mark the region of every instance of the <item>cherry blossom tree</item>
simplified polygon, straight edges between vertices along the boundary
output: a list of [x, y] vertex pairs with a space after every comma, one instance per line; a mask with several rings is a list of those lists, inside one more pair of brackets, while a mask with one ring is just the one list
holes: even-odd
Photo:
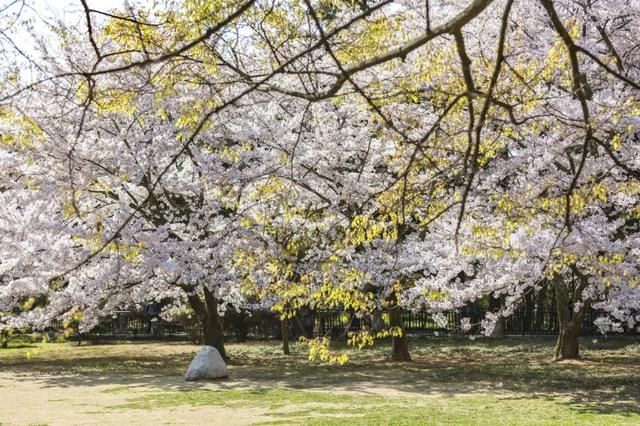
[[[3, 138], [0, 147], [3, 245], [0, 275], [0, 323], [14, 327], [45, 324], [57, 318], [81, 318], [81, 327], [90, 328], [100, 316], [127, 304], [171, 298], [166, 316], [188, 303], [205, 325], [206, 342], [224, 352], [219, 315], [226, 307], [254, 303], [272, 307], [285, 319], [302, 306], [341, 306], [363, 316], [382, 311], [389, 313], [396, 360], [410, 359], [401, 314], [404, 309], [430, 309], [440, 322], [440, 313], [486, 296], [505, 300], [481, 322], [487, 335], [500, 317], [509, 316], [527, 293], [545, 286], [555, 290], [560, 329], [556, 358], [578, 357], [577, 333], [587, 308], [603, 312], [597, 323], [603, 332], [637, 326], [640, 292], [637, 288], [640, 154], [638, 146], [639, 104], [638, 2], [634, 0], [298, 1], [167, 2], [102, 12], [79, 0], [80, 24], [62, 23], [55, 27], [61, 45], [27, 57], [31, 75], [5, 66], [0, 105]], [[7, 29], [2, 31], [4, 51], [21, 54]], [[372, 334], [353, 336], [355, 344], [371, 341]]]

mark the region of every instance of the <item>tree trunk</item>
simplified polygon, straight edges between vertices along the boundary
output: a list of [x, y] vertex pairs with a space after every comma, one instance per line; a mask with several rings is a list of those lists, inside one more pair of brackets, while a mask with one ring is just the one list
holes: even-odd
[[[504, 337], [503, 318], [499, 317], [491, 334], [491, 338], [500, 338]], [[502, 301], [500, 297], [501, 296], [495, 297], [492, 293], [489, 297], [489, 310], [493, 312], [501, 310], [502, 305]]]
[[503, 338], [504, 336], [503, 318], [499, 318], [496, 322], [493, 330], [490, 336], [492, 338]]
[[378, 333], [385, 329], [385, 324], [382, 316], [382, 312], [380, 311], [376, 311], [370, 315], [370, 321], [371, 325], [370, 330], [371, 333]]
[[248, 329], [246, 321], [246, 313], [243, 311], [241, 311], [238, 316], [237, 334], [237, 338], [239, 342], [244, 342], [247, 340], [248, 336]]
[[293, 318], [295, 318], [295, 323], [298, 327], [301, 333], [301, 336], [308, 339], [312, 337], [312, 333], [309, 333], [308, 327], [302, 322], [302, 320], [299, 315], [297, 315]]
[[206, 345], [215, 347], [225, 361], [228, 361], [224, 345], [223, 325], [217, 309], [218, 302], [213, 293], [205, 288], [204, 290], [206, 306], [206, 321], [203, 322], [204, 328], [204, 344]]
[[395, 306], [389, 310], [389, 316], [391, 327], [399, 327], [402, 333], [401, 336], [394, 336], [392, 339], [392, 360], [397, 361], [406, 362], [411, 361], [408, 344], [408, 337], [405, 331], [402, 319], [402, 308], [399, 306]]
[[535, 328], [537, 332], [542, 331], [544, 323], [544, 316], [545, 312], [544, 312], [547, 300], [546, 299], [546, 293], [547, 287], [545, 286], [537, 291], [536, 298], [536, 309]]
[[555, 292], [559, 327], [559, 333], [555, 351], [555, 360], [574, 359], [579, 358], [579, 344], [578, 339], [581, 325], [586, 311], [590, 305], [589, 301], [585, 301], [576, 312], [574, 308], [575, 301], [582, 289], [582, 285], [577, 285], [575, 289], [570, 289], [568, 283], [561, 277], [558, 276], [553, 279]]
[[286, 355], [290, 355], [289, 340], [288, 324], [288, 320], [286, 319], [282, 319], [281, 322], [281, 327], [282, 344], [283, 354]]
[[9, 338], [7, 333], [3, 331], [4, 332], [0, 332], [0, 348], [2, 349], [6, 349], [8, 348], [8, 344]]
[[555, 350], [555, 359], [558, 360], [579, 358], [579, 346], [578, 342], [579, 332], [579, 325], [578, 327], [572, 322], [561, 321], [559, 334]]
[[224, 343], [223, 324], [218, 312], [218, 302], [213, 292], [209, 291], [206, 287], [203, 289], [204, 297], [204, 302], [192, 286], [180, 286], [186, 294], [190, 305], [198, 316], [202, 325], [203, 337], [203, 341], [204, 345], [215, 347], [225, 361], [229, 360], [225, 350]]

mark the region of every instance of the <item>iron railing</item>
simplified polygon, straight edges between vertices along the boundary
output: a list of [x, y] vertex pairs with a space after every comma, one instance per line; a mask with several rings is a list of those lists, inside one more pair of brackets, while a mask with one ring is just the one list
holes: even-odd
[[[102, 338], [133, 339], [139, 338], [182, 339], [190, 338], [199, 342], [202, 338], [201, 326], [196, 319], [179, 322], [168, 322], [136, 312], [120, 311], [102, 320], [85, 338]], [[336, 338], [345, 337], [349, 331], [354, 332], [388, 323], [384, 315], [374, 318], [368, 317], [360, 318], [349, 312], [334, 310], [300, 312], [298, 316], [287, 321], [289, 338], [329, 336]], [[403, 322], [407, 333], [411, 335], [459, 335], [478, 332], [480, 322], [484, 317], [486, 312], [482, 309], [464, 309], [445, 313], [446, 326], [439, 325], [428, 312], [403, 312]], [[277, 314], [270, 311], [254, 311], [239, 313], [233, 312], [226, 315], [223, 320], [226, 339], [240, 341], [251, 339], [267, 340], [282, 338], [281, 328], [282, 323]], [[515, 311], [510, 317], [501, 319], [502, 333], [506, 335], [556, 335], [559, 327], [555, 309], [523, 309]], [[587, 336], [600, 334], [593, 322], [600, 314], [592, 309], [585, 314], [580, 335]], [[473, 328], [469, 331], [463, 331], [460, 326], [462, 318], [469, 318]], [[625, 329], [623, 334], [632, 335], [640, 335], [640, 329]]]

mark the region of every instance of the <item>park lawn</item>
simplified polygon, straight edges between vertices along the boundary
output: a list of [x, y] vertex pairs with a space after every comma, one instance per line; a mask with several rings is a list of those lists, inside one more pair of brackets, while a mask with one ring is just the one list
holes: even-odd
[[[229, 379], [213, 382], [185, 383], [181, 376], [197, 348], [193, 345], [173, 342], [153, 343], [129, 343], [77, 346], [68, 343], [38, 344], [15, 342], [16, 347], [0, 351], [0, 400], [33, 401], [33, 408], [28, 404], [0, 412], [0, 424], [67, 424], [84, 420], [99, 423], [147, 423], [150, 419], [163, 424], [214, 423], [223, 416], [226, 424], [527, 424], [549, 425], [566, 424], [640, 424], [640, 343], [638, 339], [583, 340], [583, 360], [557, 363], [551, 361], [553, 340], [546, 338], [515, 338], [496, 340], [476, 340], [444, 338], [412, 339], [413, 363], [388, 362], [389, 344], [382, 342], [372, 349], [350, 352], [351, 360], [344, 366], [322, 364], [308, 361], [303, 347], [295, 346], [293, 356], [282, 356], [277, 342], [254, 342], [227, 346], [232, 359]], [[34, 406], [47, 408], [34, 414]]]

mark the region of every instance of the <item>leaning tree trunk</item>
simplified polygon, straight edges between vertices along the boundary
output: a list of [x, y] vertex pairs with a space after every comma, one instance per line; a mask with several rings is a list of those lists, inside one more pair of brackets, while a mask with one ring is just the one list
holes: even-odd
[[566, 282], [560, 276], [553, 280], [555, 284], [556, 306], [559, 323], [559, 333], [555, 351], [555, 360], [576, 359], [580, 357], [578, 340], [581, 326], [584, 315], [589, 306], [589, 301], [585, 302], [576, 312], [571, 306], [580, 292], [582, 286], [578, 286], [576, 292], [572, 292]]
[[392, 341], [392, 359], [395, 361], [407, 362], [412, 360], [409, 352], [408, 339], [402, 319], [402, 307], [396, 305], [390, 309], [389, 314], [390, 323], [391, 327], [397, 327], [400, 329], [402, 334], [399, 336], [393, 336]]
[[205, 287], [203, 291], [204, 293], [204, 302], [195, 292], [193, 288], [189, 287], [183, 287], [186, 293], [191, 306], [200, 319], [203, 329], [204, 345], [215, 347], [226, 362], [228, 358], [225, 350], [224, 343], [223, 326], [222, 321], [218, 313], [218, 302], [214, 294]]

